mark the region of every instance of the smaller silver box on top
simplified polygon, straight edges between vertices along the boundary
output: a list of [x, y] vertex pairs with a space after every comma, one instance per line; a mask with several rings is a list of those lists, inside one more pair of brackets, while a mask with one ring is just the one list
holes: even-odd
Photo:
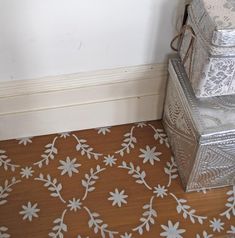
[[193, 0], [189, 7], [189, 11], [187, 24], [183, 33], [182, 39], [179, 50], [181, 58], [184, 62], [187, 74], [193, 88], [194, 92], [197, 97], [208, 97], [226, 95], [235, 94], [235, 2], [230, 0]]

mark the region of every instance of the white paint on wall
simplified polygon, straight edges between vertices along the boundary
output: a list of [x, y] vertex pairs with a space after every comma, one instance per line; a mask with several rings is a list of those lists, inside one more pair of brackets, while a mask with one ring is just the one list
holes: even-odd
[[175, 24], [178, 16], [182, 13], [184, 0], [19, 0], [0, 0], [0, 81], [27, 79], [35, 78], [53, 75], [68, 74], [93, 70], [154, 63], [162, 63], [166, 59], [166, 55], [170, 52], [169, 44], [172, 37], [175, 32]]

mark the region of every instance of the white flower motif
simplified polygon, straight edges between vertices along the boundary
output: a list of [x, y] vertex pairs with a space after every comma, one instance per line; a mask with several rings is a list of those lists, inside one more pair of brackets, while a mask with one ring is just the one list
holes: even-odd
[[100, 128], [96, 128], [97, 131], [98, 129], [98, 134], [101, 134], [106, 135], [106, 133], [110, 133], [111, 132], [110, 129], [112, 127], [104, 127]]
[[64, 139], [70, 136], [70, 133], [68, 132], [64, 132], [59, 134], [60, 136], [60, 138], [64, 138]]
[[71, 211], [75, 211], [76, 213], [77, 209], [79, 209], [77, 210], [81, 209], [82, 202], [81, 204], [80, 199], [77, 199], [77, 201], [74, 197], [72, 200], [69, 200], [69, 204], [66, 206], [70, 207], [70, 208]]
[[113, 201], [112, 204], [112, 206], [115, 206], [117, 203], [118, 207], [121, 207], [122, 206], [122, 202], [123, 203], [127, 204], [127, 201], [124, 199], [128, 197], [129, 196], [124, 194], [125, 192], [123, 189], [120, 193], [116, 187], [115, 192], [110, 192], [111, 197], [110, 197], [107, 199]]
[[212, 218], [214, 219], [212, 220], [210, 220], [211, 225], [209, 226], [212, 227], [213, 231], [216, 232], [214, 231], [220, 232], [225, 229], [223, 227], [224, 223], [221, 222], [221, 219]]
[[157, 187], [154, 187], [154, 192], [152, 193], [156, 194], [157, 198], [158, 197], [164, 198], [162, 197], [167, 196], [167, 192], [168, 190], [164, 187], [166, 186], [162, 186], [162, 188], [159, 184]]
[[205, 232], [204, 230], [202, 235], [204, 236], [200, 236], [198, 233], [196, 236], [196, 238], [211, 238], [214, 236], [212, 235], [207, 234], [206, 230]]
[[182, 229], [178, 229], [179, 225], [179, 222], [177, 222], [177, 223], [173, 225], [173, 224], [169, 219], [168, 222], [168, 226], [164, 225], [161, 225], [162, 229], [166, 230], [160, 234], [160, 236], [170, 238], [182, 238], [181, 234], [185, 232], [187, 230]]
[[130, 233], [131, 234], [126, 233], [123, 235], [121, 235], [121, 238], [132, 238], [132, 234]]
[[75, 158], [71, 160], [70, 159], [68, 156], [66, 159], [66, 161], [60, 160], [60, 164], [62, 165], [57, 168], [61, 170], [62, 170], [61, 175], [63, 175], [67, 173], [68, 173], [69, 177], [71, 177], [74, 171], [74, 173], [76, 173], [80, 172], [76, 169], [82, 165], [77, 163], [76, 162], [76, 158]]
[[147, 126], [148, 125], [144, 122], [138, 122], [140, 123], [136, 123], [138, 128], [142, 128]]
[[226, 232], [229, 234], [234, 234], [235, 236], [235, 226], [232, 225], [231, 228], [232, 229]]
[[114, 158], [114, 154], [113, 156], [107, 155], [109, 156], [105, 156], [103, 161], [107, 167], [107, 165], [108, 165], [112, 167], [112, 165], [115, 165], [117, 163], [115, 161], [118, 159]]
[[30, 140], [34, 137], [26, 137], [17, 139], [19, 141], [18, 144], [23, 144], [25, 147], [28, 143], [32, 143], [32, 140]]
[[144, 154], [139, 155], [140, 158], [144, 158], [143, 163], [149, 162], [152, 165], [154, 165], [154, 161], [159, 161], [161, 160], [157, 157], [163, 153], [155, 151], [156, 149], [156, 147], [153, 147], [151, 150], [150, 148], [147, 144], [146, 149], [147, 150], [141, 149], [139, 150]]
[[32, 170], [32, 167], [24, 167], [26, 168], [22, 168], [20, 173], [22, 178], [26, 177], [24, 178], [29, 179], [29, 177], [33, 176], [34, 170]]
[[38, 217], [38, 214], [37, 213], [41, 210], [37, 208], [37, 203], [36, 203], [32, 206], [31, 202], [27, 202], [29, 203], [26, 205], [24, 205], [22, 206], [23, 210], [18, 213], [22, 215], [23, 215], [23, 220], [27, 219], [31, 222], [33, 217]]

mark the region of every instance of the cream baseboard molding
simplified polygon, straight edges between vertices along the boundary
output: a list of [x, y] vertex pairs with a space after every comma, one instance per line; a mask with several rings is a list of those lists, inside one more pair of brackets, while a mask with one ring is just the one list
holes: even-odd
[[104, 70], [91, 72], [29, 80], [9, 81], [0, 83], [0, 140], [35, 136], [61, 132], [79, 130], [130, 123], [141, 121], [160, 119], [162, 114], [167, 74], [167, 68], [165, 64], [157, 64], [153, 65], [147, 65]]

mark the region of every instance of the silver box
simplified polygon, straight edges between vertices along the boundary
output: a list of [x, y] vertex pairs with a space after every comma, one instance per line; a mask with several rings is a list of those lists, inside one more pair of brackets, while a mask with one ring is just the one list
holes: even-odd
[[[186, 71], [188, 75], [195, 93], [196, 97], [208, 97], [235, 94], [235, 2], [230, 0], [193, 0], [189, 8], [189, 15], [187, 23], [193, 30], [194, 34], [189, 30], [186, 30], [183, 39], [182, 44], [179, 50], [182, 61], [184, 59], [187, 51], [189, 49], [190, 55], [185, 63]], [[193, 45], [189, 46], [193, 36], [195, 34], [195, 40]]]
[[183, 66], [179, 58], [171, 58], [169, 65], [169, 79], [165, 104], [164, 109], [163, 123], [167, 133], [176, 161], [181, 179], [184, 187], [186, 191], [192, 191], [204, 188], [213, 188], [231, 185], [235, 185], [235, 96], [225, 96], [209, 98], [197, 99], [194, 94]]

